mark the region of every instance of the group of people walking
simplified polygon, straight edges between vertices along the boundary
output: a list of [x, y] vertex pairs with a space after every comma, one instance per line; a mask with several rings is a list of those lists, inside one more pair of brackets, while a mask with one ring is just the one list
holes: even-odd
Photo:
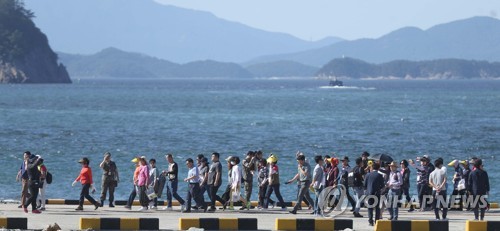
[[[410, 207], [409, 212], [416, 210], [416, 202], [409, 193], [410, 185], [410, 167], [414, 167], [417, 173], [416, 181], [419, 207], [422, 212], [433, 208], [437, 219], [447, 219], [448, 208], [462, 210], [466, 197], [472, 196], [473, 201], [479, 201], [475, 198], [482, 197], [478, 204], [466, 203], [466, 210], [474, 210], [475, 218], [483, 220], [486, 208], [484, 196], [489, 193], [489, 181], [487, 172], [483, 170], [482, 160], [474, 158], [470, 161], [454, 160], [447, 165], [454, 169], [454, 174], [450, 184], [447, 175], [447, 171], [442, 158], [436, 159], [433, 165], [428, 155], [414, 161], [407, 160], [387, 162], [379, 160], [371, 160], [369, 152], [364, 152], [355, 161], [355, 165], [351, 168], [348, 157], [339, 158], [319, 155], [314, 156], [314, 169], [304, 154], [298, 152], [296, 156], [297, 164], [297, 173], [284, 184], [297, 183], [297, 202], [289, 213], [296, 214], [302, 207], [302, 201], [312, 210], [310, 214], [321, 215], [326, 203], [319, 204], [324, 188], [344, 189], [345, 195], [354, 217], [363, 217], [360, 212], [362, 207], [368, 207], [368, 219], [370, 225], [382, 218], [382, 209], [387, 208], [390, 220], [398, 220], [399, 206], [404, 198]], [[255, 178], [258, 190], [258, 209], [265, 210], [272, 206], [280, 205], [283, 211], [287, 209], [280, 191], [280, 176], [277, 155], [271, 154], [265, 159], [261, 151], [248, 151], [242, 161], [237, 155], [226, 158], [228, 183], [223, 193], [219, 196], [218, 191], [222, 184], [223, 170], [219, 152], [211, 153], [210, 160], [200, 153], [195, 160], [188, 158], [184, 161], [188, 170], [185, 179], [179, 176], [179, 167], [171, 153], [164, 156], [168, 164], [167, 169], [161, 171], [157, 168], [155, 159], [148, 159], [144, 156], [134, 158], [135, 169], [133, 176], [133, 186], [125, 208], [131, 209], [135, 198], [139, 195], [140, 211], [158, 208], [158, 198], [166, 191], [166, 205], [162, 210], [172, 210], [172, 201], [175, 197], [181, 206], [181, 211], [187, 213], [194, 209], [212, 212], [216, 211], [216, 201], [220, 203], [223, 209], [233, 209], [236, 202], [241, 202], [241, 210], [254, 208], [250, 202]], [[108, 195], [108, 207], [114, 207], [114, 191], [120, 181], [119, 170], [108, 151], [99, 166], [102, 170], [100, 201], [96, 201], [89, 193], [95, 191], [89, 159], [85, 157], [79, 161], [82, 167], [80, 173], [73, 183], [74, 187], [79, 181], [82, 186], [79, 203], [77, 210], [83, 210], [84, 199], [89, 200], [96, 209], [103, 206]], [[27, 212], [28, 205], [32, 205], [32, 213], [38, 213], [45, 208], [45, 193], [47, 170], [41, 157], [25, 151], [24, 159], [18, 174], [18, 180], [22, 180], [22, 208]], [[188, 183], [188, 189], [184, 199], [178, 193], [179, 178]], [[459, 200], [446, 203], [447, 191], [452, 191], [452, 195]], [[336, 206], [341, 198], [331, 197], [327, 200], [337, 200], [332, 206]], [[315, 199], [310, 196], [310, 191], [314, 191]], [[277, 201], [270, 199], [274, 192]], [[205, 192], [208, 196], [209, 202], [205, 202]], [[38, 191], [43, 195], [37, 200]], [[193, 199], [196, 205], [190, 204]]]

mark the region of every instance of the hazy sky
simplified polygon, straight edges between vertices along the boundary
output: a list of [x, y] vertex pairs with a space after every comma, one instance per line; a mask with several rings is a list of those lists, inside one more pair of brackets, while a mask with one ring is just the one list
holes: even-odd
[[155, 0], [159, 2], [186, 8], [208, 11], [221, 18], [242, 23], [257, 28], [271, 31], [288, 33], [306, 40], [317, 40], [327, 36], [338, 36], [346, 39], [369, 38], [375, 38], [402, 27], [413, 26], [426, 29], [434, 25], [475, 16], [489, 16], [498, 18], [500, 11], [500, 0]]

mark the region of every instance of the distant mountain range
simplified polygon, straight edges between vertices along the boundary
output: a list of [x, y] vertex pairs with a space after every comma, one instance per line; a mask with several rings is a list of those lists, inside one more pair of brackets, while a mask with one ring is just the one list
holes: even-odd
[[62, 53], [58, 54], [61, 62], [66, 66], [68, 71], [73, 78], [80, 77], [105, 77], [128, 78], [175, 78], [179, 77], [194, 78], [246, 78], [253, 77], [253, 74], [237, 64], [213, 61], [209, 60], [201, 61], [196, 61], [184, 64], [179, 64], [138, 53], [125, 52], [115, 48], [108, 48], [92, 55], [74, 55]]
[[219, 18], [210, 13], [171, 6], [163, 5], [152, 0], [52, 0], [48, 1], [32, 0], [25, 0], [26, 7], [36, 13], [34, 21], [47, 35], [53, 48], [60, 52], [76, 54], [93, 54], [109, 47], [114, 47], [123, 50], [145, 54], [179, 63], [184, 63], [199, 60], [214, 60], [228, 62], [243, 62], [258, 56], [301, 51], [317, 48], [332, 44], [343, 40], [335, 37], [329, 37], [315, 42], [302, 40], [285, 33], [269, 32]]
[[500, 78], [500, 62], [494, 62], [452, 59], [443, 59], [428, 61], [408, 61], [400, 60], [379, 64], [372, 64], [360, 60], [349, 58], [339, 58], [331, 61], [320, 69], [316, 75], [321, 76], [325, 76], [355, 78], [399, 78], [412, 79], [416, 78], [437, 79], [460, 79], [483, 78]]
[[88, 77], [99, 78], [103, 77], [114, 78], [258, 78], [281, 77], [298, 77], [331, 76], [353, 78], [426, 78], [432, 79], [477, 78], [500, 78], [500, 62], [494, 62], [454, 59], [443, 59], [427, 61], [414, 61], [398, 60], [380, 64], [373, 64], [361, 60], [349, 58], [340, 58], [332, 60], [321, 68], [314, 67], [291, 61], [281, 61], [256, 64], [244, 67], [239, 64], [208, 60], [179, 64], [138, 53], [127, 52], [114, 48], [108, 48], [92, 55], [74, 55], [62, 53], [58, 54], [60, 60], [66, 67], [69, 73], [73, 78]]
[[374, 63], [381, 63], [396, 60], [411, 60], [416, 61], [423, 60], [446, 59], [450, 58], [483, 60], [492, 61], [500, 61], [500, 20], [488, 17], [475, 17], [467, 19], [461, 20], [435, 26], [427, 30], [423, 30], [412, 27], [403, 28], [376, 39], [362, 39], [351, 41], [346, 41], [340, 42], [324, 47], [301, 52], [289, 53], [259, 57], [246, 63], [246, 65], [257, 63], [264, 63], [285, 60], [293, 61], [312, 66], [320, 67], [335, 58], [350, 57], [363, 60]]

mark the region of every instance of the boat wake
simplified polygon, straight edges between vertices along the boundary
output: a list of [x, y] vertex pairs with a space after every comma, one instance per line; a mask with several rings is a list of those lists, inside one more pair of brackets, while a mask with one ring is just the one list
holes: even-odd
[[323, 89], [342, 89], [359, 90], [374, 90], [377, 88], [371, 87], [364, 87], [348, 86], [321, 86], [318, 88]]

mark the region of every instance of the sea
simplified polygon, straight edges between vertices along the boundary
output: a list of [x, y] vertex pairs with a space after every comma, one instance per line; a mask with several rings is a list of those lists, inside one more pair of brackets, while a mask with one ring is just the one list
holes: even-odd
[[[356, 158], [365, 150], [372, 154], [387, 153], [397, 161], [429, 155], [433, 160], [441, 156], [446, 164], [455, 159], [464, 160], [474, 156], [484, 159], [484, 168], [488, 171], [491, 188], [490, 199], [500, 201], [500, 172], [495, 167], [500, 161], [500, 80], [344, 80], [345, 87], [328, 87], [328, 81], [309, 79], [274, 79], [78, 79], [72, 84], [0, 85], [0, 162], [3, 169], [0, 173], [0, 200], [20, 200], [21, 186], [15, 177], [21, 165], [23, 152], [28, 150], [42, 156], [48, 169], [53, 175], [53, 183], [47, 188], [47, 198], [79, 199], [80, 186], [70, 186], [79, 173], [80, 165], [76, 162], [83, 157], [89, 157], [95, 183], [99, 192], [102, 171], [98, 168], [105, 152], [111, 152], [120, 172], [121, 179], [116, 192], [116, 200], [126, 200], [132, 189], [133, 159], [137, 155], [156, 159], [160, 169], [166, 169], [165, 154], [172, 153], [180, 167], [180, 179], [187, 175], [185, 160], [201, 154], [208, 156], [213, 152], [220, 152], [222, 158], [236, 155], [242, 158], [248, 150], [262, 150], [266, 156], [272, 153], [277, 155], [281, 181], [289, 180], [297, 173], [295, 153], [304, 152], [312, 166], [314, 155], [349, 156], [352, 167]], [[296, 184], [282, 185], [281, 190], [286, 202], [295, 200], [297, 188]], [[416, 193], [416, 171], [411, 167], [411, 192]], [[187, 185], [180, 181], [179, 195], [185, 196]], [[448, 180], [452, 180], [453, 170], [448, 167]], [[252, 199], [257, 200], [257, 189], [253, 189]]]

